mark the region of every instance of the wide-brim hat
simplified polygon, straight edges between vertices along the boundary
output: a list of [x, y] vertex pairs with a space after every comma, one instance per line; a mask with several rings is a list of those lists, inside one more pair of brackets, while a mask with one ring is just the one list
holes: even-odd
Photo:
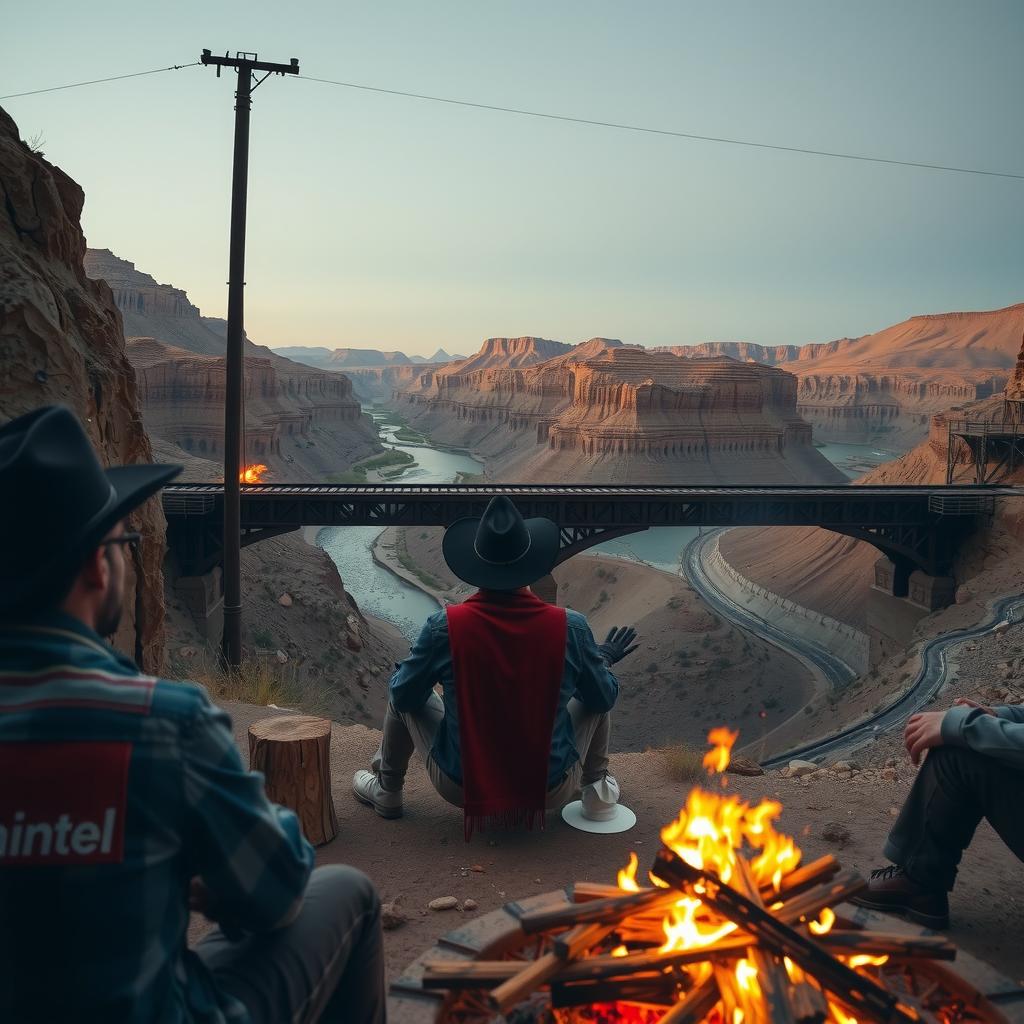
[[556, 562], [559, 550], [559, 526], [552, 521], [541, 517], [524, 520], [513, 502], [507, 496], [499, 495], [492, 499], [481, 517], [470, 517], [456, 521], [444, 532], [442, 552], [447, 565], [458, 578], [479, 588], [503, 591], [515, 590], [535, 582], [550, 573]]
[[634, 812], [618, 802], [620, 791], [617, 781], [610, 775], [601, 780], [583, 787], [581, 799], [566, 805], [562, 811], [562, 819], [572, 827], [582, 831], [607, 834], [624, 832], [632, 828], [637, 820]]
[[181, 471], [181, 465], [145, 464], [103, 468], [77, 416], [67, 406], [45, 406], [15, 419], [0, 428], [0, 531], [0, 613], [7, 613], [42, 599], [61, 596], [53, 591], [70, 582], [79, 565], [115, 525]]

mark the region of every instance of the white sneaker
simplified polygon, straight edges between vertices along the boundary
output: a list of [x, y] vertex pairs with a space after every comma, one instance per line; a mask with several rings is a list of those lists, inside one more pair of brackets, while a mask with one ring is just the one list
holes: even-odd
[[378, 775], [374, 771], [360, 770], [355, 773], [352, 784], [353, 793], [360, 802], [373, 807], [377, 814], [384, 818], [391, 819], [401, 817], [403, 813], [403, 796], [401, 791], [395, 792], [387, 791], [381, 786]]

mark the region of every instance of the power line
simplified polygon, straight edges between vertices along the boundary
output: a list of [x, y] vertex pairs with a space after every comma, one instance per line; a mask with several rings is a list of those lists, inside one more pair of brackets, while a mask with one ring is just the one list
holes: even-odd
[[968, 174], [1024, 180], [1023, 174], [863, 155], [713, 136], [570, 116], [561, 114], [509, 107], [372, 86], [357, 83], [329, 80], [299, 74], [298, 78], [314, 82], [358, 90], [496, 112], [507, 113], [599, 127], [699, 141], [831, 158]]
[[133, 73], [51, 87], [0, 96], [0, 100], [36, 95], [56, 91], [144, 76], [196, 66], [201, 62], [197, 61], [189, 64], [172, 66]]

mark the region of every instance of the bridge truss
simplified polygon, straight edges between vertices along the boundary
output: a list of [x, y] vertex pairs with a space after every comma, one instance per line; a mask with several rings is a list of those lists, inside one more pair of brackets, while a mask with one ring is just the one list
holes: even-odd
[[[1024, 496], [1024, 488], [961, 486], [819, 486], [707, 487], [616, 485], [421, 485], [389, 484], [341, 485], [261, 484], [241, 488], [241, 526], [244, 545], [307, 526], [447, 526], [461, 518], [481, 515], [489, 500], [498, 493], [510, 496], [525, 517], [544, 516], [561, 526], [561, 561], [604, 540], [660, 526], [817, 526], [871, 543], [907, 572], [917, 567], [932, 575], [947, 575], [958, 543], [980, 517], [992, 515], [996, 496]], [[223, 525], [223, 488], [215, 484], [171, 484], [162, 491], [171, 542], [184, 574], [204, 573], [220, 562]]]

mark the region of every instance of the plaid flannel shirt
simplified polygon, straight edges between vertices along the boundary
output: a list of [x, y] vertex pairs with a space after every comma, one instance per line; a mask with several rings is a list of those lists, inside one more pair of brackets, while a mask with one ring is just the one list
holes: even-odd
[[196, 875], [203, 879], [225, 920], [241, 932], [257, 933], [285, 925], [296, 915], [315, 857], [293, 813], [267, 801], [261, 775], [245, 770], [235, 745], [228, 716], [212, 704], [202, 686], [150, 678], [75, 619], [53, 614], [28, 626], [0, 627], [0, 1021], [246, 1022], [246, 1008], [220, 992], [198, 958], [186, 948], [188, 883]]

